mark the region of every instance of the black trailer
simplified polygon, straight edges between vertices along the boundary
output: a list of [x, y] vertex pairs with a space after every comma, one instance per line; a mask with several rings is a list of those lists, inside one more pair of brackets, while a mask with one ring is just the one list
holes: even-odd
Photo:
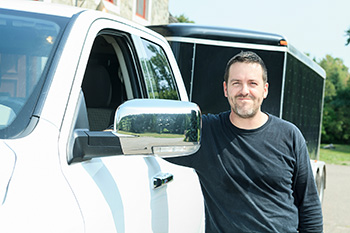
[[319, 155], [325, 79], [326, 75], [324, 70], [307, 56], [288, 43], [286, 37], [276, 34], [230, 28], [177, 23], [178, 24], [148, 26], [153, 30], [163, 35], [169, 42], [179, 65], [190, 100], [198, 104], [204, 114], [213, 113], [229, 110], [229, 105], [223, 91], [224, 72], [226, 64], [231, 57], [241, 51], [249, 50], [258, 54], [264, 61], [268, 71], [269, 93], [262, 106], [262, 110], [291, 122], [298, 126], [306, 140], [320, 194], [322, 200], [325, 183], [325, 163], [318, 161]]

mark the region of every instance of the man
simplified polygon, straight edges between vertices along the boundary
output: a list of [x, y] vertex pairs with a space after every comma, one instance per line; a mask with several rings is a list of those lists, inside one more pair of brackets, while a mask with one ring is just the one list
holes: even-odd
[[224, 78], [223, 88], [232, 110], [216, 115], [203, 116], [203, 126], [201, 148], [196, 154], [189, 156], [169, 159], [169, 161], [194, 168], [199, 176], [205, 201], [206, 213], [206, 232], [322, 232], [323, 228], [321, 206], [313, 176], [307, 149], [304, 138], [299, 130], [292, 124], [269, 114], [261, 111], [261, 104], [268, 94], [267, 71], [262, 59], [253, 52], [241, 52], [230, 60], [227, 65]]

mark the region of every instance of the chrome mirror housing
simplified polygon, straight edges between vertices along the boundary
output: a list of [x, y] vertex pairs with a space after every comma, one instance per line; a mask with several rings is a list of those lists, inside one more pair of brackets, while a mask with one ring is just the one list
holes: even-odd
[[200, 147], [201, 129], [201, 113], [199, 108], [196, 104], [189, 102], [171, 100], [149, 99], [134, 99], [124, 103], [116, 110], [113, 133], [120, 139], [120, 144], [124, 155], [139, 155], [152, 154], [164, 157], [168, 157], [183, 156], [191, 154], [197, 151]]

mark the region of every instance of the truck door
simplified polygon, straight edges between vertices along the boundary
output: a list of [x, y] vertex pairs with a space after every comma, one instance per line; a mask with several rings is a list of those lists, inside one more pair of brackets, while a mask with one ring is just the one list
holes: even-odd
[[[99, 20], [92, 25], [87, 37], [77, 69], [77, 73], [71, 95], [79, 97], [70, 99], [67, 108], [67, 113], [63, 121], [60, 142], [60, 151], [62, 163], [62, 170], [79, 204], [84, 221], [86, 232], [197, 232], [203, 231], [203, 202], [197, 177], [193, 170], [168, 163], [160, 158], [149, 155], [130, 155], [126, 156], [118, 155], [95, 158], [85, 161], [72, 161], [73, 145], [72, 138], [76, 130], [83, 129], [93, 132], [110, 130], [113, 125], [114, 114], [119, 105], [130, 99], [139, 98], [162, 98], [179, 99], [177, 89], [167, 57], [160, 46], [152, 42], [152, 37], [141, 39], [142, 33], [125, 25], [106, 20]], [[154, 187], [154, 180], [159, 177], [164, 179], [173, 178], [172, 182], [157, 188]]]

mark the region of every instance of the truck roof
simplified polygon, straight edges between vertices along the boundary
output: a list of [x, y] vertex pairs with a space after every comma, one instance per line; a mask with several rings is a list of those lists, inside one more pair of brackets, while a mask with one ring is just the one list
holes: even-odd
[[277, 34], [249, 30], [233, 28], [217, 26], [210, 26], [194, 24], [176, 23], [164, 25], [147, 26], [151, 29], [158, 32], [166, 37], [185, 37], [203, 39], [219, 40], [222, 41], [235, 42], [250, 43], [268, 45], [281, 45], [279, 41], [286, 41], [286, 38], [281, 35]]
[[28, 12], [35, 13], [44, 14], [62, 17], [71, 18], [76, 15], [83, 14], [88, 15], [89, 21], [93, 21], [99, 18], [105, 18], [117, 21], [121, 23], [125, 24], [152, 35], [157, 37], [162, 40], [166, 41], [165, 38], [154, 31], [132, 21], [124, 18], [120, 16], [104, 12], [97, 10], [74, 6], [61, 4], [44, 2], [23, 0], [0, 0], [0, 10], [8, 10]]
[[14, 10], [30, 12], [37, 13], [47, 14], [65, 17], [72, 17], [73, 15], [83, 11], [87, 9], [60, 4], [50, 3], [31, 1], [20, 1], [16, 0], [16, 1], [5, 0], [0, 2], [0, 8], [6, 9], [9, 10]]

